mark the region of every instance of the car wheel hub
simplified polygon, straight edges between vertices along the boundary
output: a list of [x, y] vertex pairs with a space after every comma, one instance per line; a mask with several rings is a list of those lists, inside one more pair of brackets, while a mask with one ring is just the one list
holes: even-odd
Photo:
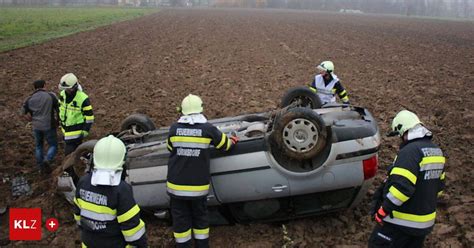
[[135, 134], [139, 134], [143, 132], [143, 130], [139, 125], [135, 124], [133, 124], [132, 126], [131, 124], [132, 133]]
[[311, 122], [305, 119], [299, 118], [291, 121], [284, 127], [283, 132], [283, 140], [287, 148], [295, 152], [305, 152], [311, 150], [316, 144], [318, 140], [318, 130], [316, 126]]
[[311, 99], [307, 97], [303, 96], [301, 96], [296, 98], [291, 102], [293, 103], [298, 101], [299, 100], [300, 100], [300, 104], [295, 105], [298, 107], [301, 107], [312, 108]]
[[294, 137], [297, 142], [301, 143], [305, 142], [308, 137], [308, 134], [303, 130], [298, 130], [294, 133]]

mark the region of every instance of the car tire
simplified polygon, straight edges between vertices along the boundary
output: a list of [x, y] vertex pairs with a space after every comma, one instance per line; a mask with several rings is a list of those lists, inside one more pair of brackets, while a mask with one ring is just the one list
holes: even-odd
[[153, 122], [147, 115], [143, 114], [134, 114], [130, 115], [126, 118], [124, 120], [121, 124], [121, 131], [130, 130], [128, 129], [132, 130], [135, 129], [136, 132], [140, 133], [152, 131], [156, 129], [156, 128]]
[[311, 109], [302, 107], [295, 107], [297, 108], [292, 108], [278, 115], [275, 119], [273, 131], [270, 137], [270, 145], [273, 152], [280, 152], [292, 159], [301, 161], [314, 158], [321, 152], [326, 145], [328, 135], [322, 118]]
[[281, 107], [286, 107], [290, 105], [294, 102], [298, 100], [302, 100], [302, 103], [297, 105], [296, 107], [307, 107], [313, 109], [321, 108], [322, 107], [322, 103], [318, 95], [316, 94], [307, 87], [303, 86], [298, 86], [300, 87], [295, 87], [288, 90], [282, 98], [281, 103]]
[[[90, 157], [93, 151], [93, 149], [98, 140], [93, 139], [95, 140], [89, 140], [79, 145], [74, 152], [65, 157], [65, 158], [64, 162], [62, 166], [63, 170], [67, 170], [66, 169], [72, 166], [77, 175], [80, 177], [84, 175], [86, 171], [90, 169], [90, 163], [92, 159], [91, 157]], [[88, 162], [87, 163], [83, 161], [84, 158], [88, 160]]]

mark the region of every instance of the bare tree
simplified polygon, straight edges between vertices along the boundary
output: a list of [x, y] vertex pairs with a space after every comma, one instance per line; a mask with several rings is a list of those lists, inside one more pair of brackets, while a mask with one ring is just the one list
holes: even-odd
[[469, 0], [463, 0], [463, 8], [464, 16], [462, 17], [466, 18], [470, 18], [470, 14], [472, 14], [471, 8], [470, 7]]

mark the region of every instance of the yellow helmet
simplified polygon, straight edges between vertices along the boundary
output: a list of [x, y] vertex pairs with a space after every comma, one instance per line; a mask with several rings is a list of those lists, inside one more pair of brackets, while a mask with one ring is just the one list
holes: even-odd
[[416, 114], [407, 110], [401, 110], [395, 117], [392, 122], [391, 129], [391, 133], [390, 131], [389, 136], [393, 136], [398, 135], [401, 137], [405, 132], [419, 124], [423, 124], [422, 123], [419, 119]]
[[334, 72], [334, 65], [332, 61], [323, 61], [322, 63], [317, 66], [317, 70], [318, 69], [322, 71], [325, 71], [329, 73]]
[[125, 145], [121, 140], [111, 135], [103, 138], [98, 141], [94, 147], [93, 154], [94, 169], [118, 170], [122, 170], [125, 162], [126, 154], [126, 149]]
[[185, 115], [201, 113], [203, 112], [203, 103], [200, 97], [195, 95], [189, 94], [189, 95], [185, 97], [182, 101], [181, 106], [181, 112]]
[[66, 74], [60, 79], [59, 88], [61, 90], [69, 89], [75, 86], [78, 82], [78, 80], [76, 76], [72, 73], [67, 73], [69, 74]]

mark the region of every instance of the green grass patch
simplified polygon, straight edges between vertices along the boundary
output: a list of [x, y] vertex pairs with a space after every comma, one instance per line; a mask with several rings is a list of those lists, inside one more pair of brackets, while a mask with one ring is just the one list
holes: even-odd
[[0, 7], [0, 52], [43, 42], [51, 39], [69, 35], [74, 33], [92, 29], [120, 21], [129, 20], [159, 11], [158, 9], [148, 8], [131, 8], [109, 7], [9, 7]]

